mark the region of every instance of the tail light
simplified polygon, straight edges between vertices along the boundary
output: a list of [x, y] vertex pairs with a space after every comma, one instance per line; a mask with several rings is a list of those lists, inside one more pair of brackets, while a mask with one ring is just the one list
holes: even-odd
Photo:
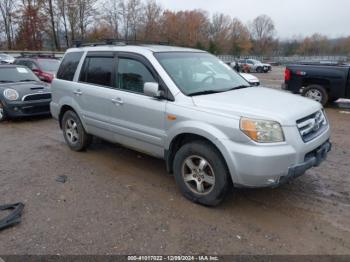
[[287, 68], [285, 71], [285, 81], [289, 81], [291, 78], [291, 71]]

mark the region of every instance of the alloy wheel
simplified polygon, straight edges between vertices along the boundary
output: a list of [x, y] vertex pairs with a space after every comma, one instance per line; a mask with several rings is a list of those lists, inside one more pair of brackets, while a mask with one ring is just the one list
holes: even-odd
[[215, 185], [215, 175], [213, 169], [209, 163], [204, 157], [193, 155], [186, 158], [183, 163], [182, 168], [182, 176], [185, 183], [188, 188], [194, 193], [202, 195], [206, 195], [210, 193], [213, 189]]
[[71, 144], [75, 144], [79, 142], [79, 133], [77, 124], [74, 119], [70, 118], [66, 121], [65, 128], [65, 133], [68, 140]]
[[311, 89], [306, 92], [305, 97], [307, 97], [321, 103], [322, 101], [322, 94], [319, 90], [315, 89]]

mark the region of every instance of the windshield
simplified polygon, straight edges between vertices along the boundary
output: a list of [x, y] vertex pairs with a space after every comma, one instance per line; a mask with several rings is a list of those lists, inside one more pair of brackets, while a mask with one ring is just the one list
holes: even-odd
[[225, 92], [237, 88], [248, 87], [249, 83], [223, 62], [214, 56], [207, 53], [181, 52], [170, 52], [168, 53], [155, 53], [155, 56], [182, 92], [187, 95], [197, 95], [209, 93]]
[[57, 72], [60, 62], [58, 60], [50, 59], [38, 59], [38, 63], [41, 69], [41, 70], [49, 72]]
[[3, 83], [17, 82], [34, 81], [40, 81], [34, 73], [26, 68], [22, 67], [7, 67], [3, 68], [0, 68], [0, 84]]

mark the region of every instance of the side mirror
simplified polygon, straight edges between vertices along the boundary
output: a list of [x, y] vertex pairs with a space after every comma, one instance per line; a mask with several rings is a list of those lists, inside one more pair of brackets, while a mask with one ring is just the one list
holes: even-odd
[[144, 95], [152, 97], [157, 98], [161, 97], [162, 93], [162, 92], [159, 87], [159, 84], [155, 82], [147, 82], [145, 83], [144, 84]]

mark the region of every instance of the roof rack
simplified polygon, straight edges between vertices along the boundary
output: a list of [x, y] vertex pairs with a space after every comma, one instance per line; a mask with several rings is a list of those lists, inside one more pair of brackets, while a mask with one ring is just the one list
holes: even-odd
[[165, 41], [149, 41], [135, 40], [115, 39], [107, 39], [97, 42], [86, 42], [82, 40], [78, 40], [74, 41], [73, 42], [74, 47], [80, 47], [93, 46], [112, 45], [120, 46], [133, 45], [170, 45], [170, 43]]

